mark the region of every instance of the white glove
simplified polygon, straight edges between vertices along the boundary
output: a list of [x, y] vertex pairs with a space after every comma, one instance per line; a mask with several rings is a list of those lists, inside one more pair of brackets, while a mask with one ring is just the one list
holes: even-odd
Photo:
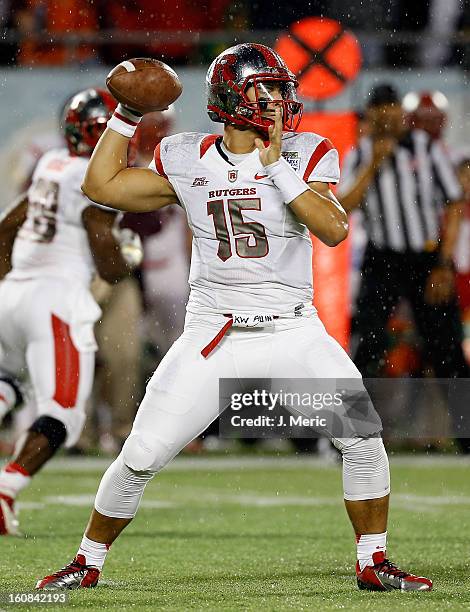
[[113, 229], [113, 235], [118, 243], [119, 243], [121, 255], [129, 267], [134, 268], [138, 267], [141, 263], [143, 258], [143, 246], [139, 235], [130, 229], [126, 228], [122, 229], [115, 225]]

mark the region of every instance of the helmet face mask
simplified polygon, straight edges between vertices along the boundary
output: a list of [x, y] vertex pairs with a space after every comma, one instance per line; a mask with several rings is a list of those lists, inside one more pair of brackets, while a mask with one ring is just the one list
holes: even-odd
[[107, 121], [111, 116], [117, 104], [113, 97], [106, 90], [91, 88], [74, 94], [66, 103], [62, 111], [61, 123], [69, 150], [72, 155], [83, 156], [90, 156], [100, 137], [106, 128]]
[[[265, 74], [259, 74], [251, 79], [247, 79], [248, 83], [242, 87], [242, 96], [244, 101], [240, 106], [240, 110], [246, 109], [251, 113], [245, 119], [246, 123], [250, 124], [260, 129], [267, 130], [269, 126], [273, 124], [273, 119], [265, 116], [269, 109], [269, 105], [274, 103], [282, 108], [283, 126], [284, 131], [293, 131], [297, 128], [301, 118], [302, 105], [298, 102], [296, 94], [295, 86], [290, 77], [282, 78]], [[270, 93], [269, 89], [269, 84], [277, 85], [281, 93], [281, 98], [273, 98]], [[253, 87], [254, 97], [254, 101], [250, 101], [247, 93], [250, 87]]]
[[[280, 56], [271, 49], [262, 45], [248, 43], [235, 46], [226, 50], [215, 59], [209, 69], [207, 76], [208, 104], [208, 114], [212, 120], [241, 127], [252, 127], [265, 133], [273, 121], [268, 115], [269, 104], [282, 105], [283, 131], [295, 131], [301, 120], [303, 105], [298, 101], [296, 93], [297, 81], [295, 77], [289, 70]], [[270, 87], [265, 84], [278, 84], [282, 99], [274, 99], [270, 94]], [[253, 87], [252, 96], [246, 95], [250, 88]]]

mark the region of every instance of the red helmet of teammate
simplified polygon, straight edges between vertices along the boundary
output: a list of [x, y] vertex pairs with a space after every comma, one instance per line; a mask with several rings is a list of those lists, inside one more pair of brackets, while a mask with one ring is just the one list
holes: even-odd
[[[273, 124], [272, 120], [262, 116], [272, 98], [264, 84], [270, 81], [279, 83], [282, 97], [283, 115], [283, 130], [288, 131], [295, 131], [301, 119], [303, 106], [297, 99], [296, 90], [298, 83], [296, 77], [287, 67], [284, 61], [273, 49], [260, 44], [247, 43], [234, 46], [224, 51], [214, 60], [209, 68], [206, 79], [208, 102], [207, 107], [209, 116], [213, 121], [248, 127], [253, 126], [263, 131]], [[247, 88], [254, 86], [255, 100], [250, 100], [247, 96]]]
[[145, 114], [140, 122], [134, 135], [129, 144], [128, 151], [128, 163], [132, 166], [147, 166], [153, 158], [154, 148], [164, 137], [173, 132], [175, 117], [174, 105], [170, 105], [169, 109]]
[[424, 130], [434, 139], [440, 138], [447, 119], [448, 101], [445, 95], [438, 91], [431, 92], [427, 91], [419, 93], [411, 92], [406, 95], [403, 100], [403, 107], [407, 115], [409, 127]]
[[113, 97], [106, 91], [102, 89], [90, 88], [77, 93], [69, 98], [62, 109], [61, 118], [61, 125], [64, 130], [66, 141], [71, 154], [79, 156], [90, 156], [100, 137], [104, 131], [108, 120], [111, 116], [117, 104]]

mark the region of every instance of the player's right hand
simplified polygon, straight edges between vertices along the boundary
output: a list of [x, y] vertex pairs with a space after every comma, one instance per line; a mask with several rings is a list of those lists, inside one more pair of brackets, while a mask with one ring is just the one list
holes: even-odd
[[282, 114], [282, 110], [278, 105], [274, 112], [274, 124], [268, 127], [269, 141], [269, 145], [267, 148], [259, 137], [255, 139], [255, 144], [258, 149], [261, 163], [265, 166], [272, 164], [279, 160], [281, 155], [282, 135], [283, 127]]

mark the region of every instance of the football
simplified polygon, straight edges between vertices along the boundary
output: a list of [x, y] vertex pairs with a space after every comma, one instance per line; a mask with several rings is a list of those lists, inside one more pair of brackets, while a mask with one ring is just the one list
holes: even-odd
[[107, 75], [106, 84], [111, 94], [122, 104], [143, 114], [166, 109], [171, 104], [182, 94], [182, 85], [175, 71], [163, 62], [150, 58], [136, 58], [121, 62]]

